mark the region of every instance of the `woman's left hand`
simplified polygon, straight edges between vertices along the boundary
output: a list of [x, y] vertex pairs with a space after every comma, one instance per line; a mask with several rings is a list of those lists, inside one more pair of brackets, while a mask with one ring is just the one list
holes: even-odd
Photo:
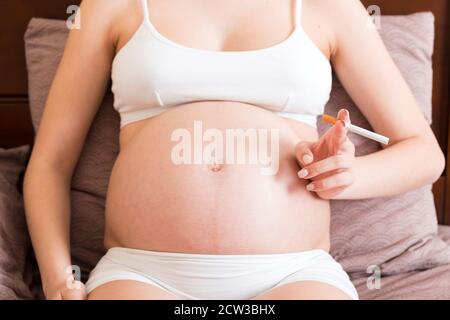
[[350, 119], [349, 112], [345, 109], [341, 109], [338, 114], [336, 124], [331, 128], [316, 142], [310, 142], [302, 141], [296, 145], [296, 157], [302, 169], [298, 173], [299, 178], [312, 180], [307, 186], [307, 190], [316, 193], [321, 199], [333, 199], [355, 182], [352, 170], [355, 158], [355, 147], [348, 137], [344, 122], [350, 123]]

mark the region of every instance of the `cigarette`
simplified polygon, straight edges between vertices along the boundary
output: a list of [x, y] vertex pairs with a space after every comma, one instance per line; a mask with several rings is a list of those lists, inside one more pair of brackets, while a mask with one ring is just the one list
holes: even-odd
[[[389, 142], [389, 138], [360, 127], [354, 125], [349, 123], [344, 122], [347, 129], [349, 131], [367, 138], [378, 142], [387, 146]], [[323, 116], [322, 114], [322, 120], [326, 122], [334, 125], [337, 121], [337, 119], [329, 115], [324, 114]]]

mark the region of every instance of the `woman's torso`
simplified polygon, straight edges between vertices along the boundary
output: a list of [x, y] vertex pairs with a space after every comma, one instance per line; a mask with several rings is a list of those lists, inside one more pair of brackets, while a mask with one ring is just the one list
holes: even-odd
[[[259, 253], [301, 251], [317, 248], [329, 249], [329, 204], [305, 189], [306, 182], [297, 178], [298, 166], [294, 156], [294, 146], [301, 140], [314, 140], [318, 137], [315, 129], [302, 123], [282, 118], [271, 112], [249, 104], [233, 101], [204, 101], [200, 102], [187, 102], [154, 117], [131, 123], [121, 129], [121, 150], [112, 173], [107, 197], [105, 246], [120, 246], [160, 251], [216, 253]], [[227, 130], [235, 132], [266, 132], [279, 147], [278, 170], [276, 174], [262, 174], [262, 164], [248, 164], [225, 163], [219, 167], [206, 164], [176, 164], [171, 156], [177, 142], [171, 141], [171, 136], [180, 127], [190, 133], [194, 144], [199, 122], [203, 133], [208, 129], [214, 129], [224, 137], [224, 147]], [[214, 30], [219, 30], [218, 25], [206, 19], [192, 23], [202, 32], [200, 37], [194, 30], [183, 30], [186, 24], [158, 19], [154, 24], [159, 26], [158, 31], [193, 47], [214, 48], [218, 40]], [[259, 29], [252, 29], [253, 19], [243, 19], [248, 24], [237, 28], [241, 40], [234, 36], [227, 46], [223, 45], [218, 47], [239, 51], [245, 43], [256, 43], [251, 49], [270, 46], [282, 31], [271, 28], [266, 29], [262, 23]], [[183, 13], [183, 17], [200, 18], [195, 16], [201, 11], [184, 6], [177, 11]], [[254, 4], [253, 17], [270, 16], [270, 10]], [[124, 27], [118, 47], [123, 47], [132, 32], [133, 27]], [[175, 18], [177, 10], [162, 7], [162, 2], [151, 1], [153, 10], [162, 10], [173, 13]], [[285, 9], [288, 17], [292, 1], [285, 1]], [[274, 24], [287, 27], [293, 23], [289, 21]], [[278, 131], [279, 138], [270, 135]], [[251, 151], [247, 143], [246, 156]], [[233, 14], [225, 9], [224, 14]], [[283, 14], [272, 15], [282, 18]], [[265, 144], [271, 145], [270, 138]], [[278, 3], [275, 8], [283, 7]]]

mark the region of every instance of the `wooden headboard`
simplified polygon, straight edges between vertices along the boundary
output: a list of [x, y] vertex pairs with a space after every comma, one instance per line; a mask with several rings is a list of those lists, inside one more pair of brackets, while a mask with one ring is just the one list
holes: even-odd
[[[33, 144], [33, 131], [28, 108], [27, 79], [23, 40], [23, 36], [29, 20], [33, 17], [38, 17], [58, 19], [66, 19], [69, 15], [65, 12], [69, 5], [79, 4], [81, 0], [0, 0], [0, 29], [2, 33], [0, 40], [0, 147], [11, 147], [23, 144]], [[449, 127], [450, 87], [450, 1], [444, 0], [362, 0], [365, 6], [375, 5], [379, 6], [383, 15], [401, 15], [424, 11], [431, 11], [436, 17], [436, 35], [434, 61], [433, 118], [433, 129], [448, 159], [450, 159], [450, 149], [448, 145], [450, 133]], [[433, 189], [440, 223], [450, 224], [450, 174], [447, 168], [440, 180], [435, 184]]]

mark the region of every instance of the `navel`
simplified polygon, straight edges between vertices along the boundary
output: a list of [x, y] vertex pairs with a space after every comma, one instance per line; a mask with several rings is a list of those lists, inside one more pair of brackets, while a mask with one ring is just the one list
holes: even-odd
[[224, 168], [224, 164], [220, 163], [218, 163], [213, 157], [210, 162], [207, 165], [208, 170], [209, 170], [215, 173], [219, 172]]

